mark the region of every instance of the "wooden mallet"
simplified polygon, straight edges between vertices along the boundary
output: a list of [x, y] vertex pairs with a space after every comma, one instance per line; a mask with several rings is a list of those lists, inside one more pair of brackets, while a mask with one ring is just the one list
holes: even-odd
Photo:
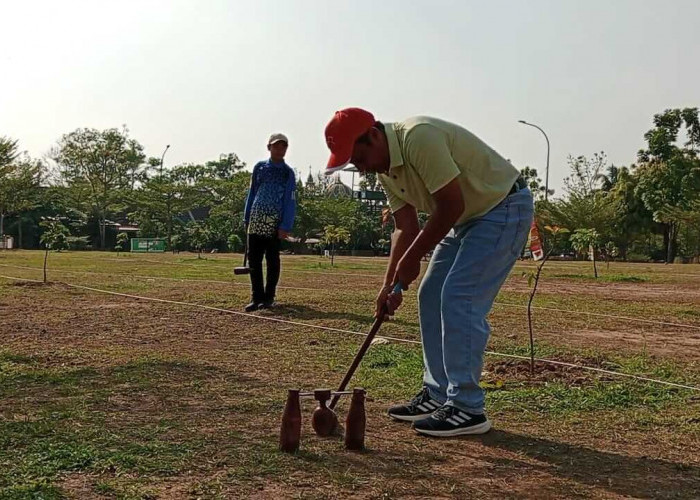
[[[386, 306], [384, 310], [375, 320], [364, 342], [355, 356], [351, 365], [341, 383], [337, 391], [338, 392], [344, 391], [368, 349], [381, 326], [387, 313]], [[402, 283], [397, 283], [391, 293], [397, 294], [401, 294], [403, 289]], [[329, 409], [333, 410], [337, 403], [340, 395], [335, 395], [328, 406]]]
[[246, 275], [251, 273], [250, 269], [247, 265], [248, 242], [248, 238], [246, 235], [246, 242], [244, 255], [243, 266], [239, 267], [235, 267], [233, 271], [235, 276], [236, 275]]

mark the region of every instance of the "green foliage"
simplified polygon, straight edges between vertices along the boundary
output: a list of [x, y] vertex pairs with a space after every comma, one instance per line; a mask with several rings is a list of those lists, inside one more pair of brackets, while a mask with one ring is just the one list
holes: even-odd
[[4, 136], [0, 136], [0, 175], [1, 175], [5, 167], [11, 165], [19, 155], [18, 141]]
[[207, 227], [201, 224], [193, 222], [188, 224], [186, 228], [187, 240], [191, 250], [198, 252], [198, 257], [201, 258], [201, 253], [209, 244], [211, 237], [211, 233]]
[[572, 231], [581, 228], [593, 228], [600, 234], [607, 234], [611, 229], [611, 222], [614, 218], [614, 210], [611, 197], [601, 187], [601, 173], [606, 169], [607, 159], [605, 153], [595, 153], [590, 159], [583, 156], [575, 157], [569, 157], [569, 166], [572, 174], [565, 179], [565, 191], [567, 197], [545, 203], [540, 203], [539, 208], [544, 220], [550, 224], [567, 228]]
[[129, 241], [129, 237], [127, 233], [123, 232], [122, 232], [117, 235], [116, 244], [114, 248], [118, 253], [128, 247]]
[[124, 191], [133, 190], [140, 173], [144, 159], [143, 148], [136, 140], [129, 138], [127, 129], [109, 129], [102, 131], [84, 128], [76, 130], [63, 136], [53, 152], [53, 158], [59, 166], [62, 179], [67, 185], [84, 191], [86, 195], [83, 199], [83, 208], [98, 219], [100, 234], [100, 248], [105, 249], [106, 220], [113, 212], [122, 208], [125, 197]]
[[581, 228], [583, 229], [578, 229], [571, 235], [570, 240], [573, 247], [576, 251], [587, 256], [591, 247], [595, 249], [599, 246], [600, 237], [598, 233], [595, 229], [587, 228]]
[[[700, 160], [697, 155], [700, 144], [700, 121], [698, 117], [698, 108], [686, 108], [684, 109], [670, 109], [654, 116], [654, 128], [645, 134], [648, 147], [638, 153], [640, 164], [637, 170], [638, 184], [635, 190], [647, 209], [653, 214], [654, 220], [663, 224], [667, 262], [673, 261], [677, 250], [677, 239], [680, 227], [686, 221], [678, 214], [692, 209], [692, 205], [700, 198]], [[681, 130], [683, 128], [688, 141], [683, 144], [678, 144]]]
[[[545, 197], [545, 193], [546, 189], [542, 180], [538, 175], [538, 173], [536, 169], [526, 166], [520, 170], [522, 176], [527, 183], [528, 187], [533, 194], [535, 200], [543, 200]], [[553, 195], [555, 191], [553, 189], [549, 189], [549, 196]]]
[[350, 231], [345, 228], [332, 225], [328, 225], [324, 228], [324, 232], [321, 241], [330, 246], [331, 260], [331, 266], [334, 262], [334, 256], [337, 246], [349, 243], [351, 236]]
[[231, 234], [228, 238], [227, 242], [230, 250], [234, 252], [237, 252], [243, 248], [243, 242], [241, 237], [237, 234]]
[[43, 233], [40, 238], [41, 242], [47, 250], [61, 251], [68, 248], [68, 238], [70, 234], [69, 230], [58, 220], [45, 220], [40, 223], [40, 227], [43, 229]]
[[322, 240], [325, 243], [331, 245], [345, 244], [349, 243], [350, 239], [350, 231], [343, 227], [338, 227], [331, 225], [329, 225], [324, 228], [324, 232]]
[[[200, 164], [184, 164], [161, 171], [160, 157], [146, 157], [140, 144], [129, 136], [127, 128], [106, 130], [78, 129], [61, 137], [51, 154], [58, 167], [57, 185], [49, 185], [46, 165], [21, 153], [16, 140], [0, 136], [0, 233], [8, 232], [22, 241], [22, 231], [30, 246], [36, 246], [40, 235], [39, 221], [46, 217], [60, 217], [74, 235], [69, 240], [72, 248], [86, 248], [90, 239], [93, 248], [105, 247], [107, 221], [136, 224], [142, 237], [165, 237], [171, 249], [194, 248], [185, 225], [195, 216], [208, 234], [204, 248], [240, 248], [235, 237], [244, 238], [243, 213], [251, 173], [233, 152]], [[639, 165], [611, 166], [604, 152], [568, 158], [569, 173], [561, 196], [544, 201], [544, 189], [537, 170], [526, 166], [521, 172], [535, 196], [538, 224], [568, 228], [572, 233], [580, 229], [594, 229], [605, 246], [599, 248], [606, 260], [613, 258], [673, 259], [678, 253], [685, 258], [700, 256], [700, 162], [698, 158], [700, 127], [697, 108], [671, 109], [655, 116], [653, 128], [645, 136], [647, 147], [639, 153]], [[322, 237], [327, 226], [343, 227], [350, 233], [350, 240], [341, 244], [352, 250], [388, 251], [392, 228], [391, 217], [383, 217], [384, 202], [325, 196], [330, 177], [309, 174], [305, 184], [297, 174], [297, 215], [293, 231], [300, 247], [309, 239]], [[567, 235], [544, 243], [556, 253], [571, 253], [572, 241]], [[382, 190], [376, 174], [360, 175], [359, 189]], [[428, 214], [418, 213], [421, 227], [427, 222]]]
[[21, 214], [34, 208], [38, 203], [38, 187], [44, 168], [43, 163], [28, 156], [17, 153], [17, 141], [12, 141], [5, 138], [0, 138], [0, 235], [5, 233], [4, 222], [6, 217]]
[[85, 250], [89, 248], [90, 244], [88, 236], [68, 236], [67, 241], [68, 249], [73, 250]]
[[600, 244], [600, 236], [596, 230], [591, 228], [582, 228], [577, 230], [571, 235], [570, 240], [572, 246], [579, 254], [586, 255], [590, 254], [593, 262], [594, 272], [596, 279], [598, 276], [596, 264], [596, 252]]

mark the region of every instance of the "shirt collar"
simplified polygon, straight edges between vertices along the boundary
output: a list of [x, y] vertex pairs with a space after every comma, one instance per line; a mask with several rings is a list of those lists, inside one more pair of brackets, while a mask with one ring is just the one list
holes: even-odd
[[390, 169], [396, 167], [403, 165], [404, 161], [401, 150], [396, 133], [395, 124], [391, 123], [385, 123], [385, 134], [386, 134], [389, 151], [390, 161]]

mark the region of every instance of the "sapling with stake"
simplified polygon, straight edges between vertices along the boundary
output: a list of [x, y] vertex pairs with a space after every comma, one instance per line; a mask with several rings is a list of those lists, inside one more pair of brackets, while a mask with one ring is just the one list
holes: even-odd
[[119, 257], [120, 252], [126, 248], [128, 246], [129, 242], [129, 237], [127, 233], [123, 232], [122, 232], [117, 235], [116, 242], [114, 249], [118, 251], [117, 252], [117, 253]]
[[527, 276], [528, 280], [528, 285], [531, 289], [527, 307], [527, 313], [529, 333], [530, 349], [530, 370], [531, 376], [534, 376], [534, 338], [532, 322], [532, 304], [536, 293], [542, 270], [545, 264], [554, 250], [557, 236], [569, 232], [567, 229], [555, 226], [545, 226], [545, 230], [552, 235], [552, 241], [542, 260], [537, 266], [536, 271], [524, 272], [522, 276]]
[[45, 246], [45, 252], [43, 270], [43, 282], [47, 283], [47, 264], [48, 254], [50, 250], [60, 251], [67, 248], [68, 237], [70, 234], [69, 230], [57, 219], [47, 219], [39, 223], [41, 228], [44, 230], [40, 238], [40, 242]]

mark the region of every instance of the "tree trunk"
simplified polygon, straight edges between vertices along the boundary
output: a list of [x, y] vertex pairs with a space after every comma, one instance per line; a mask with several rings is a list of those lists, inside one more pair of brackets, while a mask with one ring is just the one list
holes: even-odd
[[100, 224], [100, 248], [101, 250], [105, 250], [106, 232], [106, 221], [104, 217], [104, 215], [101, 219]]
[[592, 252], [592, 256], [594, 271], [594, 276], [597, 280], [598, 276], [596, 261], [596, 253], [594, 248]]
[[47, 279], [47, 260], [49, 251], [48, 247], [45, 251], [45, 255], [43, 269], [43, 282], [46, 283]]
[[664, 248], [666, 252], [666, 263], [672, 263], [669, 261], [670, 239], [670, 224], [665, 224], [663, 225], [664, 229], [663, 237], [664, 239]]
[[677, 248], [677, 241], [678, 227], [676, 223], [669, 223], [667, 227], [668, 227], [668, 235], [667, 258], [667, 263], [673, 263], [675, 259]]

